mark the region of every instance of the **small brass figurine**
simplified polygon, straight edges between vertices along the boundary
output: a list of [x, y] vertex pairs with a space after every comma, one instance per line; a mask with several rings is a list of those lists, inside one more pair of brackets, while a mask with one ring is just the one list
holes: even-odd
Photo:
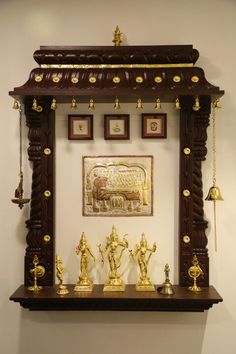
[[65, 285], [63, 283], [63, 278], [64, 268], [62, 262], [62, 261], [59, 255], [56, 255], [56, 271], [57, 269], [56, 275], [57, 279], [58, 277], [59, 283], [57, 291], [57, 294], [60, 295], [65, 295], [69, 293], [69, 291]]
[[198, 259], [196, 255], [194, 255], [193, 258], [192, 262], [193, 266], [191, 266], [188, 270], [188, 275], [192, 278], [194, 282], [193, 281], [193, 286], [189, 286], [188, 289], [189, 290], [195, 292], [199, 292], [202, 290], [199, 286], [198, 288], [196, 281], [197, 279], [200, 275], [204, 275], [204, 273], [199, 264]]
[[78, 256], [81, 252], [80, 267], [80, 274], [77, 283], [74, 288], [74, 291], [92, 291], [93, 287], [93, 283], [91, 279], [89, 278], [88, 273], [88, 261], [89, 257], [92, 257], [95, 262], [95, 258], [91, 251], [89, 246], [85, 235], [83, 231], [78, 247], [77, 245], [76, 250], [76, 252]]
[[136, 246], [136, 248], [134, 252], [130, 251], [131, 256], [134, 257], [138, 255], [138, 262], [140, 270], [140, 276], [136, 285], [136, 291], [155, 291], [155, 288], [150, 279], [147, 275], [148, 271], [147, 272], [149, 262], [151, 257], [154, 252], [156, 252], [157, 247], [155, 241], [153, 244], [152, 248], [149, 247], [146, 240], [145, 235], [146, 234], [142, 233], [141, 240]]
[[172, 285], [169, 279], [169, 275], [170, 269], [168, 264], [166, 264], [164, 269], [165, 275], [165, 281], [158, 289], [159, 292], [163, 295], [172, 295], [174, 294], [174, 290]]
[[120, 45], [122, 42], [121, 38], [122, 34], [117, 24], [114, 34], [114, 37], [112, 41], [114, 44], [114, 46], [120, 46]]
[[28, 289], [30, 291], [36, 292], [42, 290], [42, 286], [38, 286], [37, 281], [38, 277], [42, 277], [45, 273], [45, 268], [39, 264], [38, 256], [36, 255], [34, 255], [33, 263], [34, 267], [35, 268], [30, 269], [30, 271], [34, 276], [34, 284], [33, 286], [29, 286]]
[[[120, 239], [116, 228], [113, 224], [112, 232], [107, 238], [106, 246], [103, 251], [100, 244], [98, 247], [102, 257], [102, 261], [104, 261], [104, 254], [108, 250], [107, 256], [109, 264], [109, 277], [104, 286], [103, 291], [125, 291], [125, 286], [124, 282], [121, 277], [118, 273], [118, 269], [120, 268], [121, 264], [121, 260], [124, 250], [128, 248], [128, 242], [124, 234], [122, 242]], [[120, 252], [118, 255], [118, 247], [122, 247]]]

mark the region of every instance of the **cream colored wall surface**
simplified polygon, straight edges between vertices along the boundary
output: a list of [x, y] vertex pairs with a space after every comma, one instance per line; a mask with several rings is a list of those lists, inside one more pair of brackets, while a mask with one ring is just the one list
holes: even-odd
[[[145, 352], [162, 354], [211, 354], [215, 353], [234, 354], [236, 350], [235, 335], [236, 331], [235, 236], [236, 216], [235, 209], [236, 141], [235, 136], [236, 122], [235, 117], [236, 109], [235, 32], [236, 2], [232, 0], [166, 1], [92, 1], [29, 1], [1, 0], [0, 5], [0, 40], [1, 45], [0, 64], [0, 123], [1, 145], [0, 153], [1, 169], [1, 196], [0, 213], [1, 217], [0, 298], [0, 354], [60, 354], [64, 353], [103, 354], [114, 353], [137, 354]], [[29, 312], [7, 299], [23, 281], [23, 264], [26, 232], [25, 225], [29, 211], [27, 206], [22, 212], [10, 202], [18, 181], [18, 114], [11, 109], [12, 101], [7, 92], [24, 83], [31, 69], [36, 66], [31, 55], [41, 45], [110, 45], [113, 31], [118, 23], [124, 35], [125, 44], [133, 45], [164, 44], [193, 44], [200, 53], [198, 65], [204, 68], [209, 82], [226, 90], [222, 102], [223, 107], [217, 114], [217, 182], [226, 201], [217, 204], [218, 253], [214, 252], [212, 203], [205, 203], [205, 213], [210, 225], [208, 230], [210, 263], [210, 281], [224, 298], [224, 302], [203, 313], [81, 312]], [[121, 234], [128, 232], [132, 243], [137, 241], [143, 229], [151, 241], [155, 239], [159, 245], [158, 253], [153, 260], [152, 276], [156, 282], [162, 281], [162, 266], [168, 261], [172, 269], [171, 280], [176, 282], [178, 277], [176, 256], [177, 248], [175, 237], [178, 228], [177, 205], [177, 187], [173, 181], [178, 175], [177, 151], [178, 147], [178, 118], [171, 105], [164, 105], [162, 110], [168, 113], [168, 140], [149, 142], [139, 139], [140, 129], [137, 112], [132, 105], [122, 107], [122, 112], [131, 114], [131, 142], [107, 143], [102, 139], [102, 115], [111, 109], [101, 104], [96, 109], [95, 139], [90, 149], [86, 143], [81, 144], [86, 154], [122, 154], [126, 152], [133, 154], [154, 154], [155, 165], [154, 172], [158, 182], [154, 192], [154, 217], [110, 219], [81, 218], [81, 205], [75, 202], [75, 192], [81, 200], [81, 186], [77, 185], [82, 154], [79, 142], [67, 142], [66, 118], [70, 108], [62, 105], [57, 112], [57, 147], [59, 154], [57, 158], [57, 249], [64, 259], [67, 270], [66, 276], [69, 281], [74, 282], [77, 276], [78, 264], [74, 249], [80, 235], [75, 228], [74, 218], [90, 237], [94, 249], [101, 236], [105, 237], [115, 222]], [[203, 165], [203, 181], [206, 194], [211, 182], [211, 154]], [[30, 194], [31, 172], [25, 155], [24, 161], [25, 181], [25, 195]], [[27, 148], [27, 131], [25, 127], [23, 148]], [[93, 268], [93, 277], [99, 281], [99, 274]], [[66, 173], [66, 169], [71, 169], [71, 179]], [[146, 106], [145, 111], [152, 111], [152, 106]], [[157, 150], [151, 152], [154, 144]]]

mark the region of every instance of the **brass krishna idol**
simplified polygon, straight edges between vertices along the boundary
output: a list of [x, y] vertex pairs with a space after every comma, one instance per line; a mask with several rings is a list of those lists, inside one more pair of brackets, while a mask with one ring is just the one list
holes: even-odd
[[88, 274], [88, 269], [89, 259], [91, 256], [95, 262], [95, 258], [91, 251], [89, 246], [85, 235], [83, 231], [78, 247], [77, 245], [76, 250], [77, 255], [81, 254], [80, 263], [80, 274], [77, 283], [74, 288], [74, 291], [78, 292], [83, 291], [92, 291], [93, 287], [93, 283]]
[[[121, 264], [121, 260], [124, 250], [128, 248], [128, 242], [124, 235], [122, 240], [120, 240], [117, 230], [113, 225], [111, 234], [107, 237], [107, 241], [104, 250], [103, 250], [99, 244], [99, 250], [102, 256], [102, 261], [104, 261], [104, 253], [107, 252], [107, 256], [109, 264], [109, 277], [104, 286], [103, 291], [125, 291], [125, 284], [121, 277], [118, 273], [118, 269], [120, 268]], [[119, 251], [120, 247], [122, 249]]]
[[146, 236], [143, 232], [141, 238], [140, 243], [136, 244], [136, 248], [134, 252], [130, 251], [131, 256], [133, 257], [137, 256], [138, 260], [138, 264], [140, 269], [140, 275], [138, 281], [136, 285], [136, 291], [155, 291], [155, 288], [147, 274], [148, 274], [148, 265], [151, 257], [154, 252], [156, 252], [157, 247], [155, 242], [154, 242], [152, 247], [149, 246], [145, 237]]

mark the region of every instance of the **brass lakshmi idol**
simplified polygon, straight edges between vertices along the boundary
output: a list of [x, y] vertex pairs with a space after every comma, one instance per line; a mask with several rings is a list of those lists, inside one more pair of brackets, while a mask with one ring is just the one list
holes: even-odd
[[157, 247], [155, 241], [151, 249], [148, 245], [144, 233], [142, 233], [141, 240], [136, 246], [136, 248], [134, 252], [130, 251], [131, 256], [133, 257], [137, 256], [138, 258], [138, 263], [140, 270], [140, 276], [136, 285], [136, 291], [155, 291], [155, 288], [150, 279], [147, 275], [148, 271], [148, 265], [151, 257], [154, 252], [156, 251]]
[[89, 278], [88, 273], [88, 269], [89, 257], [92, 257], [95, 262], [95, 258], [91, 251], [89, 246], [85, 235], [83, 231], [81, 237], [80, 242], [78, 246], [76, 248], [76, 252], [78, 256], [81, 252], [80, 267], [80, 273], [77, 284], [75, 285], [74, 290], [75, 291], [79, 292], [80, 291], [92, 291], [93, 287], [93, 283], [91, 279]]
[[[118, 273], [118, 269], [120, 268], [121, 264], [121, 260], [124, 250], [128, 248], [128, 242], [124, 234], [123, 241], [120, 240], [117, 230], [114, 225], [112, 228], [112, 232], [107, 238], [107, 243], [103, 251], [100, 244], [99, 246], [99, 250], [102, 256], [102, 260], [104, 261], [104, 253], [107, 252], [107, 256], [109, 264], [109, 277], [104, 286], [103, 291], [125, 291], [125, 286], [124, 282], [121, 277]], [[119, 247], [121, 247], [121, 252], [117, 252]]]

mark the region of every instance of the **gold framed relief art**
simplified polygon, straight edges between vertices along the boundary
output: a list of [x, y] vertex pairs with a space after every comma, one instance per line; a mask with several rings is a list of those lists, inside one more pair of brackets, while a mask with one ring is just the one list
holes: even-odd
[[83, 156], [83, 216], [149, 216], [153, 215], [153, 156]]

